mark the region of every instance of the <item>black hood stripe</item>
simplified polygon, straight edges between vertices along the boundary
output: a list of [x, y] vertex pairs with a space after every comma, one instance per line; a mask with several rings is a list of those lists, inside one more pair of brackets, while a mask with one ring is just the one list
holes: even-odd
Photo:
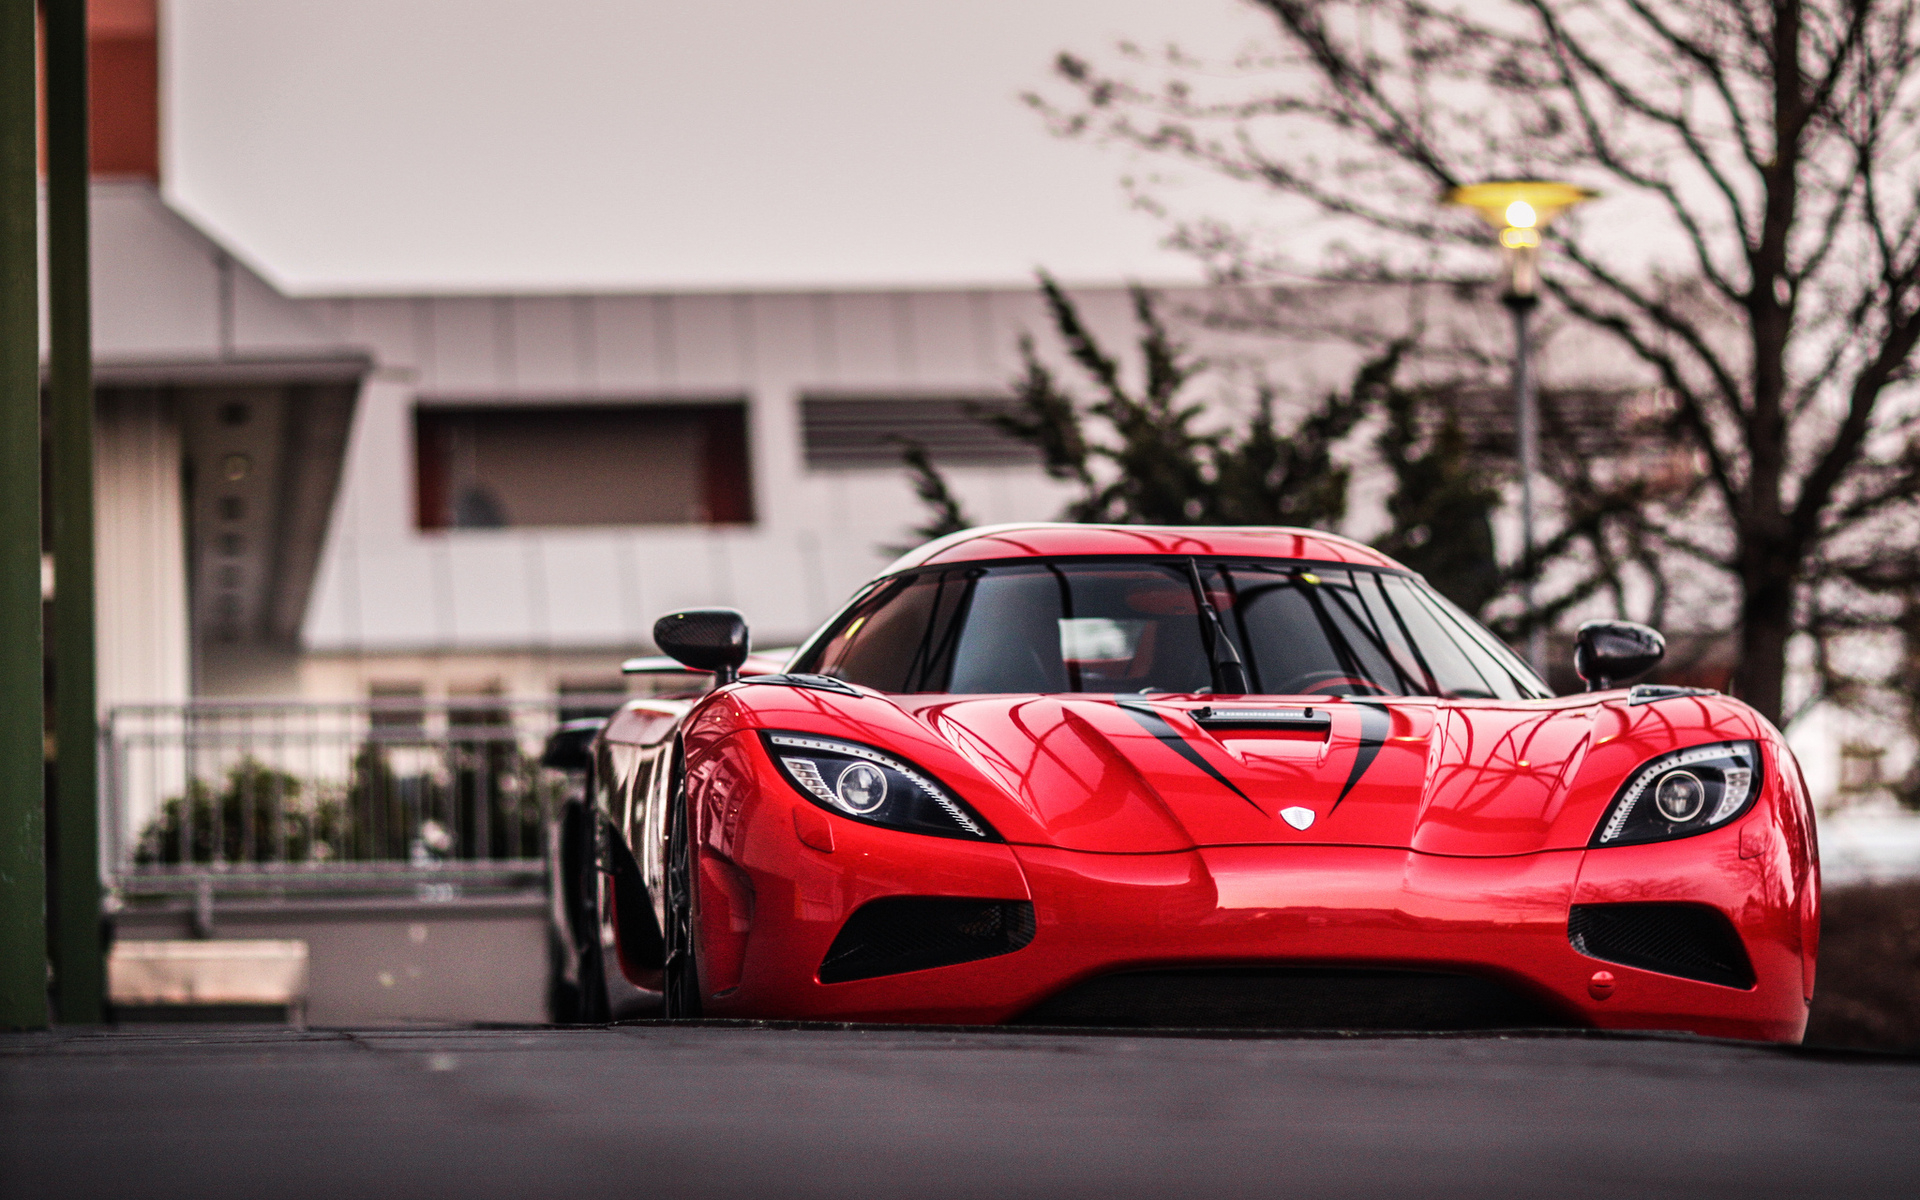
[[1391, 729], [1391, 716], [1384, 707], [1362, 702], [1354, 702], [1361, 716], [1361, 731], [1357, 742], [1356, 757], [1345, 785], [1329, 812], [1333, 812], [1362, 778], [1375, 760]]
[[1265, 810], [1211, 764], [1158, 712], [1149, 706], [1117, 700], [1117, 706], [1130, 715], [1148, 732], [1265, 815]]

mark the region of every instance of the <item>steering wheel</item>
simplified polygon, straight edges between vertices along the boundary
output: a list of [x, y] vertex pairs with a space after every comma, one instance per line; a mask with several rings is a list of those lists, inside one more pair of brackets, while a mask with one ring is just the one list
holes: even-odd
[[1387, 696], [1395, 694], [1389, 689], [1369, 680], [1352, 676], [1336, 670], [1324, 670], [1302, 674], [1276, 690], [1276, 694], [1320, 695], [1339, 696], [1358, 694]]

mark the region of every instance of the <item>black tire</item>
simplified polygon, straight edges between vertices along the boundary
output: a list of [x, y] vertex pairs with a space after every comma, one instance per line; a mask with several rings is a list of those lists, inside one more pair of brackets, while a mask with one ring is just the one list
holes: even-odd
[[668, 816], [669, 826], [667, 844], [663, 983], [665, 1015], [668, 1019], [692, 1019], [701, 1016], [701, 998], [694, 938], [695, 902], [689, 804], [683, 775], [675, 785]]
[[582, 800], [569, 801], [561, 813], [560, 890], [568, 927], [568, 939], [574, 958], [576, 984], [572, 990], [570, 1011], [557, 1014], [564, 1022], [598, 1024], [610, 1020], [601, 936], [601, 882], [594, 825], [597, 817]]
[[[623, 970], [643, 975], [649, 972], [657, 973], [663, 968], [665, 953], [663, 942], [651, 899], [638, 863], [623, 838], [609, 829], [610, 888], [617, 959]], [[635, 984], [642, 984], [642, 979], [634, 979]]]

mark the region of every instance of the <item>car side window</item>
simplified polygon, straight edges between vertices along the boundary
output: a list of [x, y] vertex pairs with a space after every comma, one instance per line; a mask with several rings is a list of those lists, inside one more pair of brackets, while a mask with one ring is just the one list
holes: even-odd
[[944, 680], [951, 666], [954, 615], [963, 607], [977, 571], [930, 572], [893, 582], [856, 607], [803, 669], [889, 692], [944, 690]]

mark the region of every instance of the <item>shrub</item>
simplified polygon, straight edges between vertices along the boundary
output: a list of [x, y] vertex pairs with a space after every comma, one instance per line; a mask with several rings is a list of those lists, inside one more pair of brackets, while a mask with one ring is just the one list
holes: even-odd
[[1824, 898], [1820, 960], [1806, 1040], [1809, 1044], [1867, 1048], [1920, 1050], [1920, 881], [1831, 888]]

